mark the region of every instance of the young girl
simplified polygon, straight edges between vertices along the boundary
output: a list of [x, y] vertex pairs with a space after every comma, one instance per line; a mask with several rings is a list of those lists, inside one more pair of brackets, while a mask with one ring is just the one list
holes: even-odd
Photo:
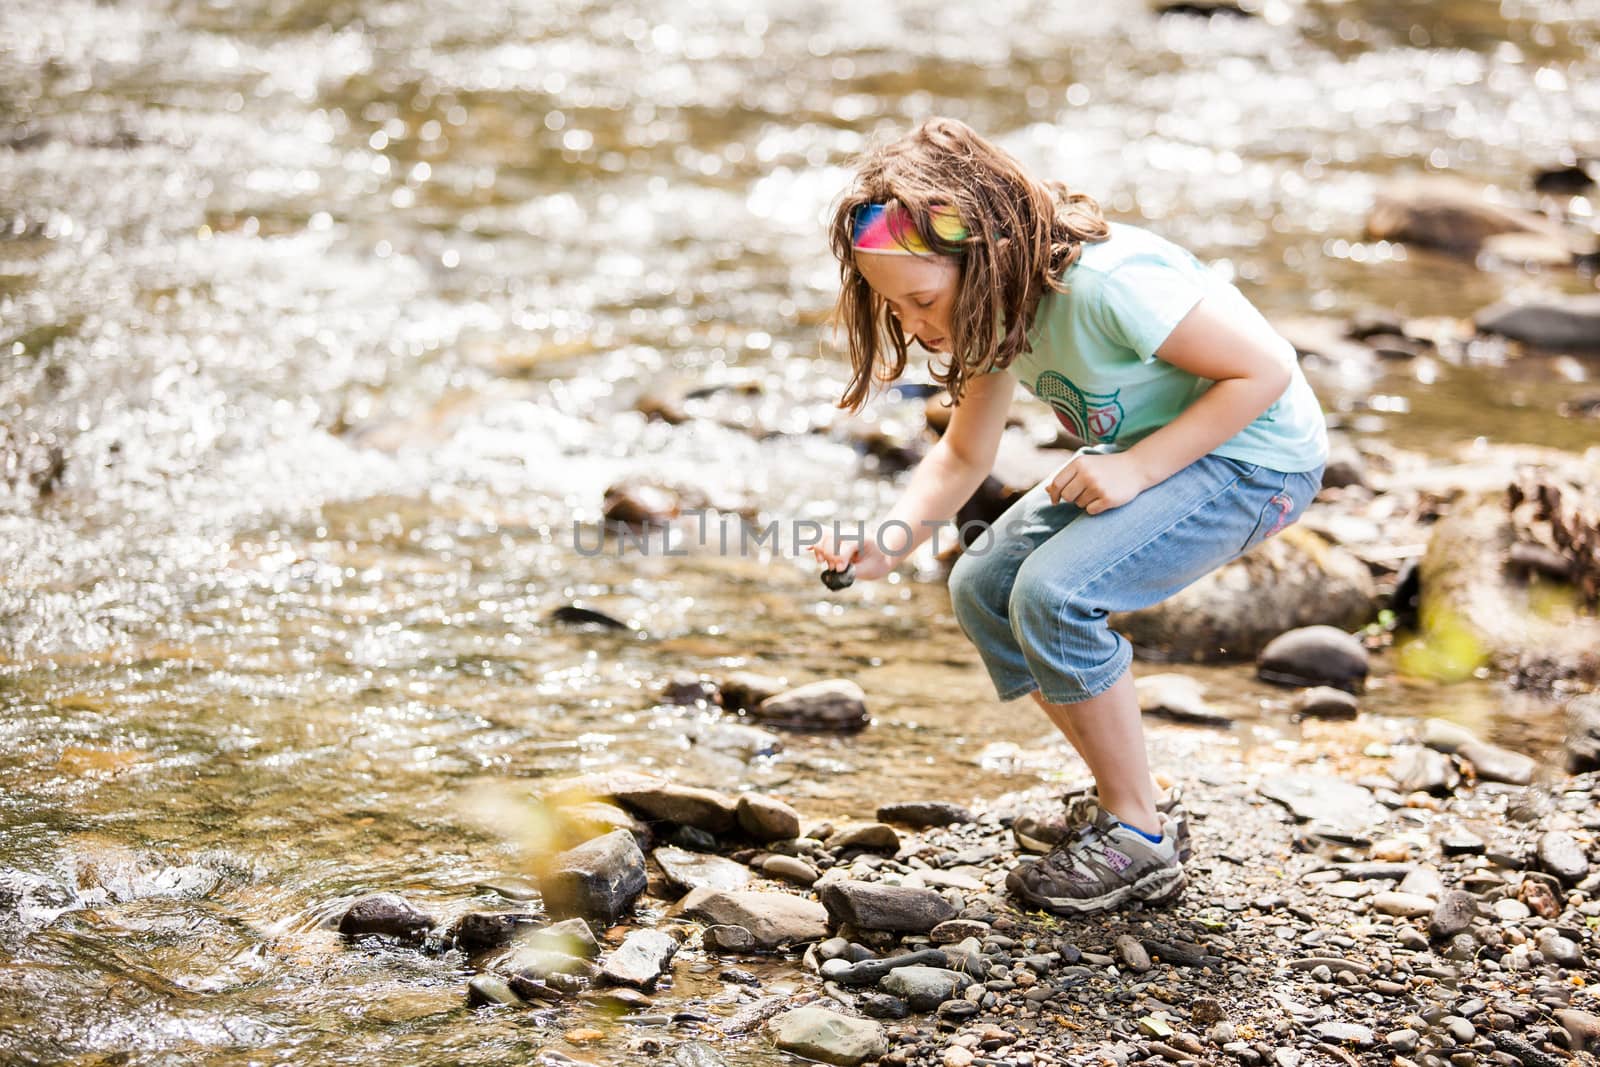
[[852, 565], [859, 580], [880, 578], [955, 513], [990, 473], [1018, 380], [1086, 444], [1050, 478], [1020, 498], [956, 563], [949, 580], [954, 612], [1005, 702], [1029, 693], [1089, 765], [1099, 796], [1085, 823], [1038, 860], [1013, 869], [1006, 885], [1026, 903], [1069, 915], [1107, 910], [1128, 902], [1172, 900], [1184, 887], [1179, 835], [1171, 817], [1157, 808], [1130, 666], [1131, 645], [1106, 625], [1109, 613], [1144, 608], [1172, 595], [1296, 520], [1318, 490], [1327, 449], [1324, 417], [1289, 345], [1239, 293], [1181, 248], [1134, 226], [1107, 223], [1092, 198], [1029, 176], [1015, 159], [958, 121], [934, 118], [902, 139], [868, 152], [834, 216], [830, 237], [844, 280], [838, 311], [848, 335], [853, 377], [841, 405], [859, 411], [874, 382], [891, 382], [904, 371], [910, 341], [945, 357], [932, 371], [956, 403], [946, 432], [916, 468], [900, 501], [858, 544], [838, 538], [816, 551], [832, 570]]

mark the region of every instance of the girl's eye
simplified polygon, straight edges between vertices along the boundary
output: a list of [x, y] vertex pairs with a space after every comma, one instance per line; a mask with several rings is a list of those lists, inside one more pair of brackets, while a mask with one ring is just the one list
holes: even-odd
[[926, 301], [914, 301], [915, 305], [919, 308], [925, 309], [933, 306], [934, 300], [930, 299]]

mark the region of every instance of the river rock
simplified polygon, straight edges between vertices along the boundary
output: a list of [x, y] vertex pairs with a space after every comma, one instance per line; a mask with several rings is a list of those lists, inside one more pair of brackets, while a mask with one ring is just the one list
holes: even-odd
[[678, 950], [682, 937], [661, 930], [639, 929], [630, 932], [619, 947], [601, 965], [600, 977], [610, 984], [628, 986], [647, 991], [653, 988]]
[[707, 952], [726, 954], [742, 953], [755, 951], [757, 947], [754, 937], [750, 931], [740, 926], [726, 925], [714, 925], [706, 928], [702, 935], [702, 944]]
[[1367, 675], [1369, 657], [1366, 649], [1356, 637], [1334, 626], [1318, 625], [1290, 631], [1275, 638], [1263, 649], [1258, 659], [1258, 675], [1264, 680], [1280, 684], [1299, 685], [1326, 685], [1353, 692], [1363, 687]]
[[535, 947], [555, 951], [585, 959], [593, 959], [599, 955], [600, 948], [592, 930], [584, 919], [573, 917], [556, 923], [532, 933], [524, 933], [520, 940]]
[[905, 1001], [914, 1011], [933, 1011], [943, 1002], [960, 996], [972, 983], [972, 978], [954, 971], [933, 967], [912, 965], [894, 969], [879, 983], [882, 990]]
[[1560, 226], [1543, 216], [1496, 202], [1486, 190], [1452, 176], [1431, 175], [1391, 180], [1380, 192], [1366, 221], [1366, 234], [1377, 240], [1402, 241], [1464, 256], [1476, 256], [1488, 238], [1495, 234], [1518, 233], [1539, 236], [1552, 248], [1565, 253], [1569, 262], [1576, 246]]
[[1448, 941], [1468, 930], [1478, 913], [1478, 903], [1475, 897], [1461, 890], [1452, 890], [1446, 892], [1435, 909], [1429, 923], [1429, 934], [1433, 941]]
[[1410, 746], [1396, 756], [1393, 775], [1401, 793], [1425, 792], [1440, 795], [1449, 795], [1459, 783], [1460, 776], [1451, 758], [1443, 753], [1422, 746]]
[[784, 892], [728, 891], [700, 888], [692, 891], [680, 901], [677, 910], [681, 915], [715, 925], [741, 926], [750, 931], [756, 947], [763, 950], [775, 949], [788, 944], [819, 940], [828, 934], [828, 911], [822, 904]]
[[800, 833], [800, 817], [792, 807], [774, 798], [753, 794], [744, 794], [739, 797], [736, 810], [736, 820], [741, 831], [751, 839], [762, 843], [797, 838]]
[[1335, 1021], [1328, 1021], [1317, 1024], [1313, 1029], [1321, 1040], [1337, 1045], [1349, 1044], [1359, 1048], [1370, 1048], [1375, 1042], [1373, 1031], [1365, 1025]]
[[862, 930], [926, 933], [941, 923], [957, 917], [957, 909], [937, 891], [857, 881], [838, 881], [821, 887], [819, 895], [830, 918], [837, 925], [847, 924]]
[[476, 912], [464, 915], [455, 923], [450, 932], [451, 941], [457, 949], [471, 956], [502, 948], [530, 930], [537, 929], [544, 921], [542, 916], [529, 913], [488, 913]]
[[737, 825], [737, 803], [733, 798], [714, 790], [679, 785], [658, 780], [647, 783], [632, 784], [621, 783], [609, 794], [623, 806], [649, 820], [666, 821], [716, 834], [728, 833]]
[[1445, 886], [1442, 878], [1437, 869], [1431, 865], [1425, 864], [1418, 866], [1405, 875], [1396, 889], [1401, 893], [1428, 898], [1435, 901], [1442, 897], [1445, 891]]
[[904, 802], [885, 805], [878, 808], [876, 816], [879, 821], [885, 823], [896, 823], [914, 829], [923, 829], [975, 822], [973, 814], [966, 808], [951, 803], [932, 801]]
[[1114, 949], [1117, 956], [1128, 970], [1137, 973], [1149, 971], [1153, 965], [1150, 955], [1138, 939], [1129, 934], [1121, 934], [1114, 940]]
[[557, 820], [561, 837], [572, 846], [617, 830], [625, 830], [632, 835], [641, 850], [648, 850], [653, 842], [653, 834], [649, 827], [618, 806], [601, 800], [591, 800], [579, 802], [563, 803], [557, 808], [548, 809], [553, 820]]
[[677, 494], [663, 487], [648, 485], [626, 485], [618, 484], [605, 489], [602, 502], [603, 517], [608, 521], [637, 529], [665, 525], [680, 514], [682, 505]]
[[888, 1041], [879, 1023], [842, 1015], [821, 1007], [807, 1006], [777, 1016], [768, 1023], [769, 1032], [778, 1048], [806, 1058], [844, 1067], [851, 1067], [883, 1057], [888, 1051]]
[[718, 856], [689, 851], [671, 846], [664, 846], [655, 850], [652, 855], [670, 885], [683, 892], [704, 886], [725, 890], [745, 889], [753, 879], [750, 870], [742, 864]]
[[384, 936], [410, 943], [419, 943], [433, 927], [434, 919], [418, 910], [396, 894], [382, 893], [361, 898], [353, 902], [340, 920], [339, 932], [347, 938], [353, 939], [365, 936]]
[[719, 688], [715, 681], [702, 675], [690, 673], [679, 673], [671, 676], [663, 687], [660, 698], [661, 703], [684, 706], [700, 704], [711, 705], [718, 703]]
[[1212, 726], [1232, 726], [1232, 720], [1225, 714], [1208, 704], [1204, 698], [1204, 688], [1198, 680], [1186, 675], [1175, 673], [1157, 673], [1136, 678], [1135, 684], [1141, 712], [1145, 714], [1166, 717], [1178, 722]]
[[468, 983], [468, 1007], [502, 1006], [513, 1007], [524, 1007], [527, 1003], [514, 992], [504, 978], [491, 974], [475, 975]]
[[1579, 773], [1600, 769], [1600, 692], [1576, 697], [1568, 702], [1565, 709], [1567, 724], [1566, 750], [1568, 771]]
[[1358, 702], [1353, 694], [1328, 686], [1317, 686], [1300, 691], [1294, 699], [1293, 705], [1296, 716], [1304, 718], [1314, 718], [1340, 720], [1356, 718], [1358, 711]]
[[820, 876], [820, 872], [810, 864], [800, 858], [784, 855], [771, 855], [762, 860], [759, 867], [762, 873], [797, 885], [809, 887], [815, 883]]
[[1429, 897], [1395, 891], [1386, 891], [1374, 895], [1369, 902], [1373, 909], [1383, 914], [1398, 917], [1409, 918], [1430, 915], [1435, 909], [1435, 900]]
[[764, 701], [788, 688], [787, 680], [783, 677], [764, 675], [747, 671], [735, 671], [723, 677], [718, 685], [719, 701], [724, 709], [730, 712], [751, 712]]
[[785, 691], [763, 700], [754, 710], [753, 715], [766, 725], [798, 730], [848, 732], [865, 728], [870, 721], [866, 708], [864, 691], [853, 681], [837, 679], [816, 682]]
[[644, 856], [631, 834], [623, 830], [617, 830], [557, 855], [539, 881], [546, 908], [552, 916], [590, 918], [608, 925], [615, 922], [645, 890], [648, 880]]
[[[1113, 615], [1109, 623], [1140, 646], [1160, 650], [1167, 659], [1197, 662], [1234, 661], [1253, 657], [1280, 633], [1315, 624], [1354, 629], [1367, 624], [1378, 612], [1378, 597], [1369, 568], [1357, 557], [1307, 529], [1291, 527], [1160, 604], [1140, 611]], [[1273, 589], [1272, 596], [1263, 596], [1262, 589]]]
[[1539, 866], [1565, 884], [1574, 884], [1586, 877], [1590, 869], [1590, 864], [1585, 851], [1572, 835], [1562, 831], [1548, 831], [1539, 838], [1536, 848], [1536, 856]]
[[893, 855], [901, 848], [899, 834], [891, 827], [882, 823], [861, 823], [847, 825], [836, 830], [827, 840], [828, 848], [835, 853], [850, 849]]
[[1458, 754], [1471, 764], [1480, 780], [1518, 785], [1528, 785], [1532, 781], [1537, 765], [1533, 758], [1474, 738], [1458, 749]]
[[1555, 1021], [1567, 1032], [1569, 1046], [1573, 1051], [1580, 1052], [1592, 1051], [1600, 1047], [1600, 1016], [1589, 1012], [1572, 1009], [1559, 1009], [1554, 1014]]
[[1353, 830], [1362, 830], [1384, 818], [1385, 813], [1366, 788], [1334, 778], [1314, 775], [1282, 775], [1265, 778], [1259, 788], [1261, 795], [1285, 805], [1298, 819]]
[[1499, 303], [1478, 313], [1475, 320], [1478, 329], [1542, 348], [1565, 351], [1600, 349], [1600, 294], [1572, 295], [1545, 294], [1533, 301]]

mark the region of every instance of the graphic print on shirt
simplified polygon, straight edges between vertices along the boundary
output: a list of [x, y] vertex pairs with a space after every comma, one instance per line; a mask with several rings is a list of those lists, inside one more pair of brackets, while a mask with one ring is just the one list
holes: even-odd
[[1085, 442], [1114, 442], [1124, 419], [1125, 411], [1119, 400], [1120, 389], [1107, 394], [1085, 392], [1064, 376], [1048, 369], [1038, 376], [1034, 389], [1035, 395], [1050, 404], [1058, 419], [1070, 432]]

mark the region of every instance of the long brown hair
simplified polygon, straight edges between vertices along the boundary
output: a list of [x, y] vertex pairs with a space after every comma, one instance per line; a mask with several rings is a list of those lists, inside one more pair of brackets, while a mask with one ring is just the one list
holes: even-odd
[[[955, 119], [933, 117], [903, 138], [871, 148], [856, 163], [856, 179], [835, 207], [829, 242], [840, 264], [842, 284], [833, 319], [847, 334], [853, 376], [839, 406], [857, 412], [865, 403], [873, 383], [895, 381], [906, 369], [908, 341], [898, 322], [857, 269], [852, 244], [855, 211], [863, 204], [896, 202], [929, 249], [958, 259], [959, 273], [951, 324], [951, 356], [946, 367], [933, 366], [933, 376], [958, 403], [968, 380], [995, 368], [1004, 368], [1029, 347], [1026, 337], [1046, 291], [1066, 292], [1061, 276], [1080, 256], [1082, 243], [1107, 240], [1109, 229], [1096, 201], [1055, 181], [1042, 182], [1029, 176], [1016, 159]], [[968, 233], [957, 245], [942, 239], [933, 226], [934, 208], [955, 207]]]

